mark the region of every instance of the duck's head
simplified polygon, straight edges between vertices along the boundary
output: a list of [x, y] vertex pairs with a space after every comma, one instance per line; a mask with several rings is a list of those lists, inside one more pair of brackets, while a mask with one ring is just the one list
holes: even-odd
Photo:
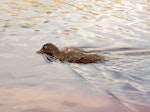
[[60, 53], [59, 49], [53, 44], [51, 43], [47, 43], [45, 44], [44, 44], [42, 48], [38, 51], [37, 52], [37, 53], [46, 54], [52, 56], [58, 56]]

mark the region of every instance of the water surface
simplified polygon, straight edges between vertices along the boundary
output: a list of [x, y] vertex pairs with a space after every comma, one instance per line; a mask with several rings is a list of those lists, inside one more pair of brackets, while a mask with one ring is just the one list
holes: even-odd
[[[150, 112], [150, 45], [150, 7], [149, 0], [108, 0], [53, 0], [49, 1], [45, 0], [6, 0], [4, 1], [0, 1], [1, 6], [0, 11], [0, 64], [0, 111], [7, 112], [73, 112], [77, 111], [86, 112], [112, 112], [116, 111], [127, 112]], [[98, 54], [102, 54], [106, 56], [108, 60], [104, 63], [86, 64], [87, 65], [63, 63], [57, 61], [51, 63], [46, 61], [42, 56], [35, 53], [43, 44], [48, 42], [52, 42], [61, 48], [68, 47], [76, 47], [94, 51]]]

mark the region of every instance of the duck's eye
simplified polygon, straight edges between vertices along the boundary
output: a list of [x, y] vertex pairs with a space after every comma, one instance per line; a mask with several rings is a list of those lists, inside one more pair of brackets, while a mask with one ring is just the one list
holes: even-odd
[[44, 46], [44, 49], [47, 49], [47, 46]]

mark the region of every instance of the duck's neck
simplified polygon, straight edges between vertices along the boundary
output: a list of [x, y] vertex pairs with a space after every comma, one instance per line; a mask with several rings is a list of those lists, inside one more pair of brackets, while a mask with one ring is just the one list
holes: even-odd
[[60, 51], [58, 56], [57, 54], [57, 56], [60, 61], [64, 61], [65, 55], [65, 53], [61, 51]]

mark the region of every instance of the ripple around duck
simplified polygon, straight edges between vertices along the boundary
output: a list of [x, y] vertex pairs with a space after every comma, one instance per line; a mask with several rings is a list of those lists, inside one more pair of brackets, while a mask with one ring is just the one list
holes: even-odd
[[[84, 67], [79, 65], [77, 68], [79, 69], [73, 68], [78, 71], [79, 74], [89, 82], [92, 86], [92, 87], [101, 92], [102, 90], [105, 91], [103, 94], [113, 94], [115, 97], [122, 101], [139, 105], [148, 106], [149, 102], [150, 102], [149, 97], [150, 96], [149, 91], [149, 81], [150, 81], [148, 77], [149, 77], [149, 67], [150, 63], [145, 63], [148, 62], [149, 62], [149, 55], [142, 54], [140, 57], [135, 57], [134, 55], [130, 56], [128, 55], [120, 56], [115, 54], [115, 56], [111, 55], [113, 60], [107, 62], [103, 64], [96, 64], [85, 66]], [[130, 52], [129, 48], [127, 51], [129, 50]], [[117, 56], [116, 57], [116, 58], [113, 57]], [[140, 72], [139, 70], [140, 68]]]
[[[106, 73], [105, 76], [107, 80], [111, 79], [112, 81], [108, 82], [110, 83], [110, 86], [108, 86], [108, 91], [119, 97], [119, 99], [121, 99], [125, 101], [145, 105], [149, 104], [150, 101], [148, 100], [149, 98], [149, 87], [150, 89], [149, 82], [149, 69], [150, 71], [149, 65], [150, 67], [149, 55], [142, 53], [140, 57], [138, 57], [137, 58], [137, 54], [139, 56], [139, 53], [135, 54], [133, 52], [133, 54], [121, 56], [120, 57], [116, 56], [115, 60], [114, 58], [114, 63], [113, 61], [106, 63], [104, 68]], [[119, 59], [122, 58], [121, 60]], [[135, 56], [136, 55], [136, 58]]]
[[119, 83], [114, 83], [109, 86], [108, 92], [112, 93], [113, 94], [118, 98], [123, 100], [123, 101], [135, 104], [145, 105], [149, 107], [150, 100], [146, 98], [150, 97], [150, 93], [149, 92], [145, 92], [141, 93], [141, 91], [140, 91], [136, 88], [132, 86], [132, 85], [128, 83], [124, 83], [118, 82]]

